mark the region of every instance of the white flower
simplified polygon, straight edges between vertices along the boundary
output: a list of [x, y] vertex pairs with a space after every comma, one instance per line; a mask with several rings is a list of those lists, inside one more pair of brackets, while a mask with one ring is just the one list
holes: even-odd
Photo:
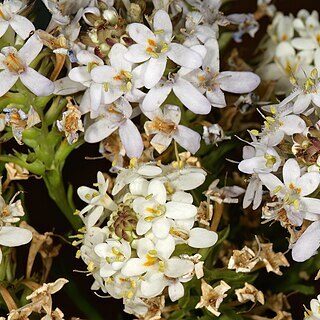
[[121, 241], [116, 240], [112, 239], [108, 239], [103, 243], [97, 244], [94, 248], [95, 253], [101, 258], [100, 271], [100, 276], [104, 278], [110, 277], [122, 268], [126, 262], [131, 256], [131, 248], [129, 242], [122, 239]]
[[100, 105], [99, 109], [94, 114], [94, 118], [93, 123], [88, 125], [85, 131], [85, 141], [92, 143], [98, 142], [109, 136], [113, 132], [119, 128], [119, 136], [129, 158], [135, 157], [140, 158], [144, 148], [141, 136], [138, 129], [130, 119], [132, 112], [131, 105], [122, 97], [113, 103], [108, 105]]
[[[86, 113], [90, 111], [96, 111], [100, 104], [101, 100], [101, 96], [97, 96], [91, 93], [91, 89], [95, 94], [95, 87], [94, 83], [92, 79], [91, 72], [95, 67], [104, 65], [104, 61], [97, 56], [85, 50], [80, 50], [76, 56], [80, 66], [71, 69], [68, 75], [69, 79], [73, 81], [68, 83], [65, 79], [62, 84], [65, 85], [60, 89], [65, 91], [65, 87], [66, 83], [70, 88], [75, 88], [76, 92], [82, 89], [72, 83], [73, 82], [79, 82], [85, 87], [90, 88], [85, 91], [80, 104], [80, 109], [82, 113]], [[67, 93], [69, 94], [70, 89]]]
[[218, 43], [216, 39], [210, 39], [205, 43], [205, 47], [207, 50], [203, 60], [202, 69], [196, 69], [184, 75], [183, 78], [189, 81], [204, 94], [204, 93], [212, 106], [222, 108], [226, 106], [225, 97], [223, 91], [240, 94], [250, 92], [257, 88], [260, 82], [260, 78], [252, 72], [238, 72], [228, 71], [220, 72], [219, 47]]
[[320, 318], [320, 295], [318, 295], [316, 299], [312, 299], [310, 302], [310, 306], [311, 310], [312, 311], [308, 310], [305, 312], [305, 316], [304, 320], [319, 320]]
[[158, 10], [154, 16], [153, 24], [154, 32], [153, 32], [143, 24], [133, 23], [128, 26], [128, 30], [129, 36], [137, 43], [130, 46], [127, 54], [125, 54], [125, 58], [130, 61], [136, 63], [144, 62], [139, 68], [143, 68], [143, 82], [145, 87], [149, 89], [156, 85], [159, 81], [164, 73], [168, 57], [177, 64], [192, 69], [199, 67], [202, 62], [201, 56], [194, 51], [178, 43], [172, 43], [172, 24], [168, 13], [163, 10]]
[[145, 113], [151, 121], [146, 121], [144, 125], [145, 131], [147, 135], [156, 134], [155, 135], [150, 142], [159, 153], [161, 153], [167, 149], [173, 139], [179, 144], [187, 150], [194, 154], [200, 147], [200, 143], [201, 137], [197, 132], [192, 130], [185, 126], [179, 124], [181, 116], [181, 111], [179, 107], [174, 105], [165, 105], [162, 113], [161, 109], [154, 110], [156, 111]]
[[315, 191], [319, 185], [320, 177], [318, 172], [307, 172], [301, 176], [301, 171], [296, 159], [288, 159], [283, 167], [283, 176], [284, 184], [281, 180], [271, 173], [259, 174], [259, 177], [264, 185], [269, 189], [272, 196], [276, 195], [285, 210], [290, 221], [295, 225], [301, 225], [303, 219], [312, 220], [310, 221], [318, 220], [318, 216], [320, 213], [320, 199], [305, 197]]
[[196, 114], [207, 114], [210, 112], [211, 108], [210, 102], [206, 99], [200, 91], [187, 80], [183, 78], [178, 74], [171, 74], [167, 80], [162, 80], [150, 90], [145, 97], [141, 105], [142, 112], [150, 112], [158, 109], [172, 91], [183, 104], [191, 111]]
[[161, 181], [155, 179], [150, 182], [147, 191], [147, 197], [139, 197], [134, 200], [132, 205], [134, 210], [138, 215], [139, 219], [137, 224], [136, 231], [138, 235], [142, 235], [148, 232], [152, 227], [152, 232], [154, 236], [160, 239], [163, 239], [167, 237], [169, 233], [171, 225], [169, 219], [177, 219], [182, 220], [194, 218], [197, 212], [197, 208], [193, 205], [184, 201], [179, 201], [180, 199], [167, 202], [166, 189], [164, 185]]
[[278, 108], [282, 107], [291, 101], [296, 98], [295, 102], [293, 104], [293, 112], [297, 114], [305, 112], [309, 107], [312, 103], [318, 107], [320, 107], [320, 81], [319, 81], [317, 69], [312, 69], [310, 76], [305, 82], [302, 88], [297, 85], [295, 86], [295, 90], [287, 97], [279, 103]]
[[90, 89], [90, 93], [91, 97], [101, 97], [101, 98], [105, 104], [110, 104], [119, 98], [124, 95], [125, 98], [130, 101], [135, 102], [144, 96], [143, 92], [135, 88], [135, 82], [134, 75], [132, 72], [132, 63], [126, 60], [124, 57], [128, 50], [124, 45], [118, 43], [113, 45], [109, 53], [110, 65], [98, 66], [94, 68], [91, 72], [92, 79], [94, 82]]
[[37, 56], [40, 52], [43, 45], [37, 35], [32, 35], [20, 50], [18, 51], [13, 47], [6, 47], [2, 48], [0, 56], [0, 69], [4, 69], [4, 71], [0, 72], [0, 97], [10, 90], [19, 78], [23, 84], [33, 93], [38, 96], [49, 96], [54, 90], [54, 84], [48, 79], [33, 69], [28, 66]]
[[[103, 174], [99, 171], [97, 174], [97, 183], [93, 185], [98, 186], [98, 190], [91, 188], [83, 186], [79, 187], [77, 191], [79, 198], [88, 204], [85, 208], [80, 211], [79, 214], [82, 219], [87, 226], [91, 227], [96, 224], [98, 220], [105, 216], [104, 209], [107, 209], [109, 212], [117, 209], [117, 205], [113, 201], [106, 192], [108, 188], [109, 180], [104, 178]], [[83, 215], [88, 212], [86, 217]]]
[[23, 9], [23, 3], [18, 0], [4, 0], [4, 2], [0, 4], [0, 38], [4, 35], [7, 30], [9, 26], [23, 39], [28, 38], [31, 32], [35, 30], [35, 28], [31, 21], [24, 17], [18, 14], [17, 13]]
[[242, 42], [242, 38], [244, 34], [248, 33], [253, 39], [255, 35], [255, 34], [259, 29], [259, 24], [257, 20], [256, 22], [254, 15], [252, 14], [232, 14], [227, 16], [227, 19], [233, 24], [238, 24], [238, 31], [234, 33], [233, 34], [232, 36], [235, 41], [239, 43]]
[[263, 143], [259, 142], [252, 142], [250, 146], [245, 146], [243, 149], [243, 156], [244, 160], [239, 163], [238, 168], [240, 171], [248, 174], [259, 173], [276, 172], [281, 164], [281, 159], [277, 152], [274, 148], [268, 146]]
[[143, 297], [150, 298], [159, 295], [168, 284], [166, 277], [173, 278], [178, 278], [190, 273], [194, 270], [194, 265], [192, 261], [178, 258], [179, 257], [170, 257], [172, 253], [172, 249], [164, 246], [156, 247], [150, 239], [146, 238], [143, 238], [137, 241], [137, 253], [138, 257], [129, 259], [126, 264], [122, 269], [122, 273], [128, 277], [143, 275], [144, 281], [141, 282], [141, 292]]
[[270, 111], [272, 115], [267, 117], [263, 116], [265, 120], [263, 125], [262, 131], [259, 135], [263, 140], [267, 139], [268, 146], [275, 146], [279, 144], [283, 139], [286, 135], [291, 136], [295, 133], [302, 133], [306, 129], [306, 125], [303, 119], [296, 115], [289, 114], [292, 109], [292, 105], [288, 105], [281, 109], [277, 108], [274, 106], [270, 106]]

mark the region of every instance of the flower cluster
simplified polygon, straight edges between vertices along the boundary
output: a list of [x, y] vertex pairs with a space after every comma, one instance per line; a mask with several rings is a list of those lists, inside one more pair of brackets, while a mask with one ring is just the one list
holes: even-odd
[[[75, 240], [74, 245], [81, 244], [78, 254], [87, 265], [88, 272], [94, 277], [93, 291], [99, 289], [117, 299], [123, 298], [126, 312], [142, 316], [146, 314], [148, 310], [147, 300], [161, 295], [164, 289], [168, 287], [169, 296], [172, 301], [176, 301], [184, 296], [184, 288], [182, 284], [191, 280], [195, 276], [202, 277], [200, 257], [174, 253], [181, 243], [192, 248], [207, 248], [213, 246], [217, 240], [217, 233], [206, 229], [194, 226], [196, 220], [197, 208], [193, 203], [193, 196], [188, 192], [202, 184], [207, 174], [200, 168], [188, 166], [178, 168], [173, 165], [162, 165], [155, 163], [149, 163], [138, 165], [132, 164], [131, 168], [121, 171], [112, 190], [113, 201], [107, 193], [108, 182], [99, 171], [98, 175], [97, 190], [86, 187], [79, 187], [78, 192], [79, 197], [88, 204], [85, 208], [77, 213], [82, 219], [85, 225], [78, 236], [79, 240]], [[187, 181], [194, 181], [190, 185]]]
[[275, 92], [278, 94], [288, 94], [291, 89], [290, 80], [292, 83], [303, 82], [305, 78], [305, 73], [309, 74], [313, 68], [319, 69], [319, 59], [320, 55], [319, 44], [320, 29], [319, 16], [317, 10], [310, 13], [307, 10], [303, 9], [297, 13], [296, 18], [292, 15], [285, 15], [281, 12], [277, 12], [273, 19], [272, 23], [268, 29], [269, 36], [260, 44], [260, 48], [264, 53], [258, 58], [262, 61], [256, 71], [264, 81], [276, 81]]

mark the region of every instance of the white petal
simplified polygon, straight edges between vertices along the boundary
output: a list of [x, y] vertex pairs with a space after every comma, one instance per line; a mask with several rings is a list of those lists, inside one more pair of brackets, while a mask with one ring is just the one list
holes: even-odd
[[109, 136], [111, 133], [117, 129], [117, 126], [111, 126], [110, 123], [109, 119], [103, 118], [102, 118], [90, 125], [85, 131], [85, 135], [84, 137], [86, 142], [93, 143], [95, 143], [101, 141], [105, 138]]
[[136, 230], [137, 235], [141, 235], [140, 236], [145, 234], [151, 229], [152, 225], [151, 223], [144, 220], [144, 218], [140, 218], [137, 223]]
[[90, 97], [91, 105], [90, 109], [93, 110], [97, 110], [99, 107], [101, 103], [103, 91], [103, 84], [93, 83], [92, 84], [90, 87]]
[[144, 297], [148, 298], [152, 298], [161, 294], [161, 293], [167, 284], [162, 274], [156, 273], [151, 276], [151, 278], [144, 281], [141, 281], [141, 291]]
[[171, 91], [171, 87], [168, 85], [160, 83], [160, 84], [150, 89], [150, 90], [145, 97], [141, 105], [142, 111], [147, 112], [153, 111], [159, 108], [161, 105], [165, 100]]
[[85, 84], [90, 83], [91, 79], [91, 76], [89, 72], [88, 71], [88, 67], [86, 66], [81, 66], [71, 69], [68, 75], [68, 76], [72, 81], [79, 82]]
[[154, 179], [149, 184], [148, 190], [148, 194], [152, 194], [154, 199], [158, 202], [158, 203], [163, 204], [166, 202], [166, 189], [164, 185], [161, 181]]
[[144, 25], [139, 23], [130, 23], [127, 29], [130, 36], [133, 40], [139, 44], [146, 45], [148, 40], [148, 39], [155, 40], [155, 37], [152, 31]]
[[288, 188], [290, 184], [291, 183], [296, 184], [296, 182], [300, 177], [301, 172], [300, 169], [298, 162], [295, 159], [291, 158], [286, 161], [283, 167], [283, 179], [284, 183]]
[[226, 106], [226, 102], [224, 92], [218, 87], [217, 87], [213, 89], [215, 90], [206, 91], [206, 96], [212, 105], [213, 106], [218, 108], [222, 108]]
[[298, 262], [302, 262], [308, 259], [316, 253], [316, 251], [320, 245], [320, 221], [316, 221], [318, 222], [314, 222], [309, 226], [298, 240], [294, 246], [292, 250], [292, 256], [294, 260]]
[[159, 154], [160, 154], [166, 150], [170, 144], [172, 140], [172, 137], [167, 135], [160, 132], [160, 133], [155, 134], [151, 141], [150, 142], [151, 144]]
[[219, 61], [219, 45], [217, 40], [215, 39], [210, 39], [205, 43], [205, 47], [207, 50], [203, 63], [203, 67], [204, 69], [208, 67], [213, 73], [218, 73], [220, 68]]
[[299, 50], [312, 50], [316, 48], [316, 45], [313, 39], [307, 38], [296, 38], [292, 40], [291, 43], [293, 47]]
[[178, 191], [174, 193], [171, 198], [172, 200], [173, 201], [178, 202], [182, 202], [192, 204], [193, 200], [193, 198], [191, 194], [183, 191]]
[[178, 125], [177, 129], [173, 136], [173, 137], [179, 145], [180, 145], [185, 149], [193, 154], [194, 154], [198, 151], [200, 147], [201, 137], [199, 133], [189, 128], [182, 125]]
[[102, 215], [104, 210], [103, 206], [98, 206], [88, 214], [87, 225], [89, 227], [93, 227], [97, 222]]
[[124, 58], [131, 62], [136, 63], [144, 62], [150, 58], [150, 55], [146, 52], [145, 47], [139, 44], [133, 44], [128, 48], [128, 52], [126, 54], [125, 52]]
[[184, 79], [180, 78], [174, 83], [173, 89], [174, 93], [187, 108], [193, 112], [197, 114], [208, 114], [211, 110], [211, 105], [209, 101], [189, 82]]
[[11, 73], [11, 72], [7, 70], [3, 70], [5, 71], [0, 72], [0, 97], [2, 96], [9, 91], [16, 82], [18, 80], [19, 76]]
[[54, 83], [55, 89], [53, 93], [57, 95], [68, 95], [73, 94], [86, 89], [87, 87], [78, 82], [72, 81], [68, 76], [57, 80]]
[[264, 185], [269, 189], [272, 194], [276, 188], [280, 186], [282, 187], [284, 186], [281, 180], [274, 175], [272, 174], [266, 173], [268, 174], [258, 174], [259, 177], [263, 184]]
[[9, 26], [9, 22], [4, 20], [5, 21], [0, 21], [0, 37], [2, 37], [5, 33], [7, 30]]
[[144, 79], [145, 87], [149, 89], [155, 86], [160, 80], [165, 71], [167, 58], [166, 55], [160, 55], [159, 58], [151, 58], [147, 63], [144, 75]]
[[32, 232], [26, 229], [21, 228], [17, 227], [7, 226], [2, 226], [1, 230], [0, 231], [0, 245], [11, 247], [15, 247], [18, 246], [23, 245], [31, 241], [32, 237]]
[[194, 205], [185, 203], [171, 201], [165, 204], [166, 208], [166, 214], [165, 212], [166, 217], [174, 219], [187, 219], [191, 218], [195, 216], [197, 212], [197, 208]]
[[301, 200], [301, 203], [302, 201], [304, 211], [310, 212], [311, 213], [320, 214], [320, 199], [305, 197], [304, 196]]
[[143, 151], [144, 147], [142, 139], [138, 129], [137, 128], [131, 120], [127, 119], [125, 123], [119, 127], [119, 135], [122, 143], [126, 151], [127, 156], [130, 158], [135, 158], [133, 157], [139, 158], [141, 155]]
[[148, 270], [148, 267], [143, 265], [143, 261], [141, 259], [137, 258], [130, 258], [121, 270], [122, 274], [128, 277], [141, 275], [142, 274]]
[[291, 135], [295, 133], [302, 133], [306, 127], [306, 125], [303, 119], [298, 116], [294, 115], [287, 115], [289, 116], [285, 116], [282, 120], [282, 124], [281, 129], [282, 130], [288, 135]]
[[169, 15], [166, 11], [162, 10], [158, 10], [154, 16], [153, 25], [153, 27], [155, 31], [159, 31], [160, 30], [164, 32], [159, 36], [163, 37], [166, 42], [170, 42], [171, 41], [172, 33], [172, 25], [171, 20]]
[[194, 263], [189, 260], [185, 260], [177, 258], [172, 258], [167, 261], [167, 270], [165, 270], [165, 275], [169, 277], [176, 278], [180, 277], [188, 273], [192, 272], [194, 268]]
[[202, 57], [195, 51], [184, 46], [180, 44], [175, 43], [171, 43], [169, 49], [168, 53], [167, 53], [169, 58], [177, 64], [183, 67], [186, 67], [190, 69], [194, 69], [200, 67], [202, 64]]
[[52, 81], [42, 75], [33, 69], [29, 67], [28, 66], [26, 71], [20, 74], [20, 79], [23, 84], [33, 93], [38, 96], [48, 96], [53, 93], [54, 89], [54, 85]]
[[218, 237], [217, 233], [203, 228], [193, 228], [189, 233], [189, 238], [187, 242], [189, 246], [193, 247], [194, 248], [208, 248], [212, 246], [217, 242], [218, 238]]
[[186, 191], [195, 189], [203, 183], [205, 179], [205, 175], [204, 175], [200, 173], [193, 172], [186, 174], [182, 174], [171, 182], [176, 189], [180, 190], [184, 190]]
[[220, 73], [218, 80], [220, 84], [220, 88], [225, 91], [233, 93], [238, 93], [238, 94], [250, 92], [256, 89], [257, 87], [260, 83], [260, 78], [255, 74], [251, 72], [238, 72], [226, 71]]
[[170, 228], [170, 224], [167, 218], [161, 218], [154, 222], [152, 226], [152, 231], [155, 237], [159, 239], [163, 239], [167, 237], [169, 234]]
[[318, 172], [308, 172], [301, 176], [296, 182], [295, 188], [296, 187], [301, 188], [301, 192], [300, 194], [301, 196], [305, 196], [310, 194], [316, 190], [318, 188], [320, 180], [320, 177]]
[[92, 79], [94, 82], [101, 83], [109, 82], [113, 80], [113, 77], [117, 75], [117, 73], [115, 69], [111, 66], [106, 65], [102, 66], [98, 66], [92, 69], [91, 74]]
[[175, 249], [175, 242], [174, 238], [170, 235], [166, 237], [168, 238], [157, 240], [155, 248], [158, 254], [158, 256], [162, 258], [163, 259], [169, 259], [170, 255], [171, 256]]
[[304, 112], [309, 106], [311, 102], [311, 98], [312, 98], [311, 94], [306, 93], [308, 94], [300, 93], [297, 99], [294, 103], [293, 108], [293, 112], [297, 114]]
[[37, 57], [41, 50], [43, 46], [43, 44], [37, 34], [34, 34], [34, 35], [30, 37], [24, 45], [19, 51], [18, 53], [20, 58], [28, 65]]
[[176, 282], [169, 286], [168, 291], [169, 296], [172, 302], [174, 302], [178, 300], [184, 296], [184, 287], [181, 282]]
[[20, 15], [15, 15], [11, 21], [10, 20], [10, 25], [15, 32], [23, 39], [25, 39], [29, 37], [31, 32], [35, 30], [35, 28], [31, 21], [24, 17]]
[[79, 64], [86, 65], [86, 66], [91, 63], [95, 64], [102, 65], [104, 64], [103, 60], [94, 54], [86, 50], [82, 50], [77, 53], [77, 59], [79, 62]]
[[110, 63], [116, 70], [121, 71], [121, 70], [130, 72], [132, 68], [132, 63], [128, 62], [124, 57], [124, 56], [128, 51], [128, 49], [123, 45], [119, 43], [115, 43], [112, 47], [109, 53]]

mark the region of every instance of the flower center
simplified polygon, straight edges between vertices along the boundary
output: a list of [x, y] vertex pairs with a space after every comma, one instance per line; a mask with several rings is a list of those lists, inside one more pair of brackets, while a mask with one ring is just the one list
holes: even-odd
[[5, 59], [5, 63], [10, 72], [17, 73], [15, 74], [20, 74], [24, 72], [26, 69], [26, 67], [22, 60], [13, 52], [10, 52]]
[[146, 52], [153, 58], [159, 58], [159, 54], [167, 52], [169, 48], [168, 45], [168, 43], [164, 42], [157, 43], [156, 41], [152, 39], [148, 39], [147, 41], [148, 45], [147, 44]]

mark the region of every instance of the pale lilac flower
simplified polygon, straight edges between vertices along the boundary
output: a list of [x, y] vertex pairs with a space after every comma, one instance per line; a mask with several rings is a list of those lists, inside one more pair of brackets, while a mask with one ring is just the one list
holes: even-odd
[[85, 131], [85, 141], [92, 143], [98, 142], [109, 136], [113, 132], [118, 129], [121, 141], [126, 151], [127, 155], [131, 158], [135, 157], [140, 158], [144, 148], [141, 136], [138, 129], [130, 119], [132, 112], [131, 106], [128, 101], [121, 97], [121, 98], [111, 104], [101, 105], [94, 115], [96, 119], [93, 120], [87, 127]]
[[139, 68], [143, 68], [143, 83], [146, 88], [150, 89], [158, 83], [163, 75], [166, 67], [167, 59], [168, 58], [175, 62], [178, 65], [192, 69], [199, 67], [202, 62], [201, 56], [196, 52], [178, 43], [172, 43], [172, 24], [168, 13], [163, 10], [158, 10], [155, 15], [153, 22], [154, 32], [153, 32], [143, 24], [133, 23], [128, 26], [128, 30], [129, 36], [137, 43], [130, 46], [128, 53], [124, 55], [126, 59], [134, 63], [139, 63], [144, 62]]
[[32, 35], [20, 50], [18, 51], [13, 47], [3, 47], [0, 54], [0, 68], [5, 70], [0, 72], [0, 97], [10, 90], [19, 78], [23, 84], [33, 93], [38, 96], [49, 96], [54, 90], [54, 84], [48, 79], [30, 67], [28, 66], [39, 54], [43, 46], [37, 35]]
[[193, 154], [197, 152], [200, 147], [200, 143], [201, 137], [198, 133], [185, 126], [179, 124], [181, 116], [181, 111], [179, 107], [174, 105], [165, 105], [163, 111], [160, 109], [154, 110], [156, 111], [146, 113], [147, 117], [153, 121], [146, 121], [144, 125], [145, 131], [147, 135], [155, 134], [150, 143], [151, 143], [160, 154], [167, 149], [173, 139], [180, 145]]
[[30, 21], [25, 17], [18, 14], [18, 12], [22, 10], [24, 5], [21, 1], [17, 0], [4, 0], [3, 3], [0, 3], [0, 38], [4, 35], [7, 30], [9, 26], [23, 39], [28, 38], [31, 32], [35, 30], [35, 28], [31, 21]]

